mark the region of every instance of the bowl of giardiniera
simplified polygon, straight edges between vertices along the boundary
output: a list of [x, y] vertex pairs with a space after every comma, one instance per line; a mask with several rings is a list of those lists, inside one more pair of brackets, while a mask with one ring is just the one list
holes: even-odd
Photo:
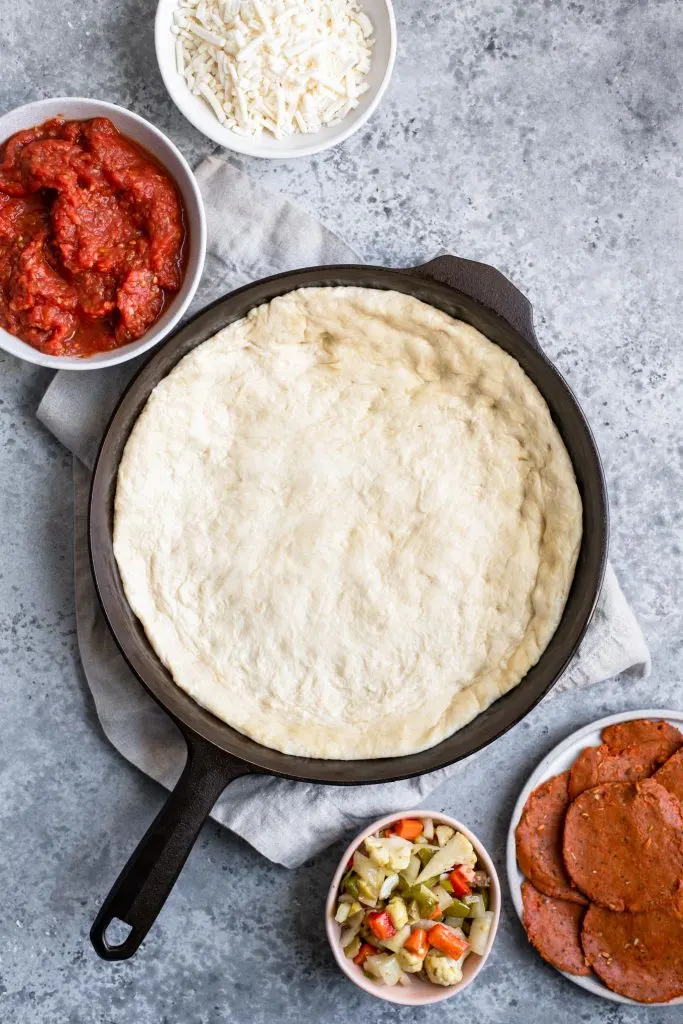
[[336, 961], [347, 977], [365, 991], [387, 1001], [405, 1005], [424, 1005], [452, 997], [470, 984], [485, 964], [494, 942], [500, 914], [500, 886], [493, 863], [479, 840], [460, 822], [441, 813], [421, 810], [394, 814], [373, 823], [352, 842], [343, 855], [332, 882], [326, 906], [326, 930]]

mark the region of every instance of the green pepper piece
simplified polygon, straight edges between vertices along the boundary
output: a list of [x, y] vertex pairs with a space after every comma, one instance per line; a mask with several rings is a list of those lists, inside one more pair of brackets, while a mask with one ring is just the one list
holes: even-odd
[[469, 905], [456, 898], [452, 903], [447, 906], [445, 912], [448, 916], [461, 917], [468, 917], [470, 909]]
[[477, 891], [482, 897], [484, 904], [484, 910], [489, 911], [490, 899], [489, 889], [483, 888]]
[[371, 886], [369, 884], [365, 879], [359, 878], [356, 883], [357, 889], [356, 896], [371, 900], [377, 900], [377, 890]]
[[[408, 915], [409, 923], [416, 923], [420, 918], [420, 911], [416, 900], [411, 899], [407, 906], [408, 911]], [[407, 893], [406, 896], [407, 899]]]
[[417, 856], [421, 863], [423, 868], [426, 866], [433, 856], [436, 851], [424, 847], [420, 847], [415, 850]]
[[441, 880], [441, 886], [450, 894], [454, 893], [454, 888], [452, 884], [448, 878]]
[[421, 884], [412, 888], [407, 895], [409, 899], [414, 899], [423, 918], [430, 918], [436, 907], [438, 901], [430, 889], [426, 886]]
[[359, 876], [351, 868], [343, 878], [341, 886], [343, 890], [357, 899], [359, 895], [359, 887], [358, 889]]
[[357, 935], [344, 949], [345, 957], [352, 959], [357, 955], [360, 950], [362, 943], [360, 938]]

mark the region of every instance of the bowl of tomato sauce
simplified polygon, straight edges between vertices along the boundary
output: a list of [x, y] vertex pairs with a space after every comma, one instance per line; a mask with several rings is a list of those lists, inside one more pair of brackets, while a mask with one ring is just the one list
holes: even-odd
[[203, 269], [206, 245], [206, 223], [201, 195], [194, 175], [177, 147], [157, 128], [137, 114], [111, 103], [84, 98], [55, 98], [28, 104], [0, 117], [0, 347], [12, 355], [40, 365], [73, 370], [97, 369], [130, 360], [159, 343], [179, 322], [195, 294]]

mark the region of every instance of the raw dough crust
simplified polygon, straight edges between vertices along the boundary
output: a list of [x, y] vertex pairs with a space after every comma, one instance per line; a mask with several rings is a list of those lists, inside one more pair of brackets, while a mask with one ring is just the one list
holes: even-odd
[[290, 754], [347, 759], [405, 755], [434, 745], [467, 723], [519, 682], [545, 649], [559, 623], [574, 573], [582, 533], [582, 507], [572, 465], [543, 398], [516, 361], [475, 329], [410, 296], [390, 291], [341, 287], [300, 289], [255, 309], [188, 354], [153, 391], [128, 440], [120, 466], [115, 507], [114, 549], [127, 598], [177, 685], [221, 719], [263, 744]]

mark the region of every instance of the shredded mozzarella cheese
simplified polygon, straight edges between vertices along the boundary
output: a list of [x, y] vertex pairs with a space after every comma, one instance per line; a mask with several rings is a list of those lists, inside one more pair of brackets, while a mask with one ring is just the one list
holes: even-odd
[[173, 19], [177, 71], [195, 95], [201, 96], [220, 122], [240, 135], [252, 136], [267, 132], [278, 138], [298, 133], [311, 133], [343, 119], [369, 87], [364, 80], [370, 68], [373, 27], [371, 21], [354, 0], [180, 0]]

